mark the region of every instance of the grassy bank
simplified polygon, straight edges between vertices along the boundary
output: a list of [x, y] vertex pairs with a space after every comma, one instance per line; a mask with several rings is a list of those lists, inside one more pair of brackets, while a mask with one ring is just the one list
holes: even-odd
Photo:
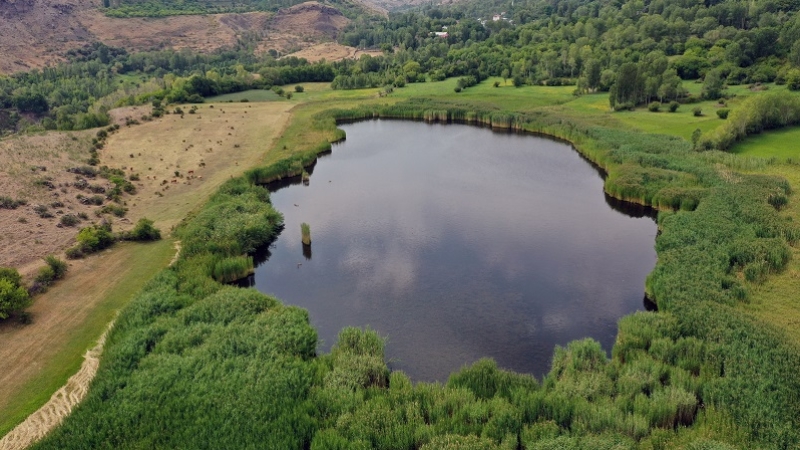
[[[23, 329], [7, 331], [15, 333], [15, 339], [26, 342], [26, 350], [2, 356], [3, 373], [13, 376], [3, 382], [0, 388], [0, 409], [4, 412], [0, 417], [0, 435], [4, 435], [49, 399], [81, 365], [83, 352], [92, 347], [119, 310], [129, 303], [142, 286], [168, 263], [174, 252], [171, 241], [166, 240], [148, 244], [120, 244], [111, 253], [105, 254], [72, 269], [69, 276], [48, 292], [37, 298], [36, 303], [31, 309], [35, 323]], [[53, 307], [53, 303], [59, 303], [71, 310], [71, 317], [61, 317]], [[13, 350], [14, 346], [8, 345], [0, 353]]]
[[[109, 338], [107, 352], [86, 402], [38, 448], [197, 448], [216, 444], [233, 448], [527, 448], [792, 448], [800, 445], [799, 352], [782, 331], [746, 309], [756, 287], [785, 271], [800, 231], [774, 199], [790, 197], [789, 182], [779, 176], [754, 172], [769, 165], [719, 152], [697, 153], [680, 137], [632, 132], [616, 114], [576, 109], [548, 91], [530, 107], [538, 88], [514, 89], [477, 87], [468, 89], [495, 89], [517, 100], [482, 101], [480, 97], [453, 93], [446, 82], [415, 86], [389, 98], [376, 98], [373, 91], [338, 93], [308, 88], [307, 103], [295, 109], [294, 119], [262, 166], [226, 183], [206, 206], [177, 230], [185, 248], [176, 266], [160, 273], [124, 311]], [[266, 190], [253, 184], [296, 174], [341, 135], [335, 121], [377, 117], [466, 122], [549, 134], [573, 142], [582, 153], [607, 171], [606, 190], [614, 196], [660, 207], [657, 267], [647, 279], [647, 292], [658, 304], [660, 313], [637, 313], [621, 320], [611, 360], [594, 340], [577, 341], [555, 351], [551, 372], [543, 380], [499, 370], [492, 362], [482, 361], [451, 376], [447, 384], [414, 384], [402, 373], [389, 373], [384, 361], [382, 340], [374, 332], [345, 329], [330, 355], [315, 355], [316, 337], [305, 312], [253, 291], [225, 286], [214, 280], [214, 267], [222, 259], [240, 257], [274, 238], [282, 219], [271, 207]], [[437, 92], [417, 99], [415, 93]]]

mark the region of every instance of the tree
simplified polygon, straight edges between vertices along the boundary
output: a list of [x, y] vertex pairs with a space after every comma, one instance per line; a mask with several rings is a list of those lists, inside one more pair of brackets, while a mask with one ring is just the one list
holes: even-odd
[[800, 70], [796, 69], [793, 69], [788, 72], [786, 79], [788, 90], [795, 91], [800, 90]]
[[715, 100], [721, 98], [724, 82], [719, 69], [711, 69], [706, 75], [702, 90], [702, 95], [704, 99]]
[[15, 268], [0, 267], [0, 319], [5, 319], [9, 317], [11, 313], [20, 310], [26, 306], [29, 300], [29, 294], [22, 284], [21, 277]]
[[599, 88], [601, 84], [601, 78], [602, 70], [601, 65], [599, 61], [595, 59], [589, 59], [584, 66], [584, 76], [586, 80], [586, 84], [587, 88], [591, 90], [595, 90]]
[[624, 105], [629, 104], [632, 106], [639, 102], [640, 83], [639, 68], [635, 63], [626, 63], [622, 65], [617, 73], [615, 82], [610, 91], [610, 103], [613, 109], [619, 105]]
[[503, 69], [501, 73], [501, 77], [503, 78], [503, 83], [505, 84], [507, 83], [507, 79], [510, 77], [510, 73], [508, 69], [506, 68], [507, 69]]

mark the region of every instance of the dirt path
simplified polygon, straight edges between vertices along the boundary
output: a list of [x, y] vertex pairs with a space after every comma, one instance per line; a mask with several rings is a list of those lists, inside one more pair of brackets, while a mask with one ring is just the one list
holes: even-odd
[[35, 443], [60, 424], [76, 405], [83, 400], [97, 371], [107, 334], [114, 322], [102, 335], [95, 346], [84, 355], [84, 360], [79, 371], [69, 379], [67, 383], [54, 394], [48, 402], [0, 440], [0, 450], [22, 450]]

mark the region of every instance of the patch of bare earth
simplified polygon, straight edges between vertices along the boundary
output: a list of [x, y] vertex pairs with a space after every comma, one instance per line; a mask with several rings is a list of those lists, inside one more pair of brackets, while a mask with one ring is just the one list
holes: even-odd
[[345, 46], [334, 42], [327, 42], [325, 43], [317, 44], [288, 55], [300, 58], [304, 58], [310, 62], [317, 62], [323, 60], [330, 62], [339, 61], [345, 59], [358, 59], [362, 55], [367, 54], [371, 56], [378, 56], [383, 54], [379, 51], [375, 50], [361, 50], [354, 47]]
[[245, 33], [258, 35], [265, 30], [271, 14], [260, 12], [236, 14], [193, 15], [158, 18], [113, 18], [105, 16], [99, 8], [100, 1], [89, 0], [1, 0], [0, 5], [0, 73], [8, 73], [42, 67], [62, 60], [67, 51], [94, 42], [102, 42], [111, 46], [123, 47], [129, 50], [144, 50], [158, 48], [188, 48], [205, 51], [231, 46]]
[[[306, 2], [281, 11], [273, 17], [270, 13], [256, 12], [236, 14], [189, 15], [158, 18], [111, 18], [102, 13], [99, 0], [0, 0], [0, 73], [8, 73], [42, 67], [61, 61], [68, 50], [99, 42], [133, 51], [166, 48], [178, 49], [187, 48], [200, 51], [209, 51], [233, 45], [243, 36], [255, 37], [261, 41], [260, 51], [275, 49], [283, 53], [295, 51], [323, 41], [333, 41], [349, 20], [335, 9], [317, 2]], [[386, 11], [365, 0], [364, 6], [377, 14]]]
[[322, 42], [335, 40], [341, 30], [351, 21], [334, 8], [315, 1], [311, 1], [280, 10], [269, 22], [258, 49], [262, 53], [272, 49], [276, 50], [284, 54], [295, 52]]

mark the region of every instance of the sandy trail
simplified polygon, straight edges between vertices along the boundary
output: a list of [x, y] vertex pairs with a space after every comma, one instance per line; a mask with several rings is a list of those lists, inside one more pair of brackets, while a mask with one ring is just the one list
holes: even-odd
[[114, 322], [112, 322], [93, 348], [84, 355], [84, 361], [76, 374], [69, 378], [66, 384], [53, 394], [49, 401], [0, 440], [0, 450], [22, 450], [35, 443], [60, 424], [76, 405], [82, 401], [88, 391], [91, 382], [96, 375], [107, 334]]

